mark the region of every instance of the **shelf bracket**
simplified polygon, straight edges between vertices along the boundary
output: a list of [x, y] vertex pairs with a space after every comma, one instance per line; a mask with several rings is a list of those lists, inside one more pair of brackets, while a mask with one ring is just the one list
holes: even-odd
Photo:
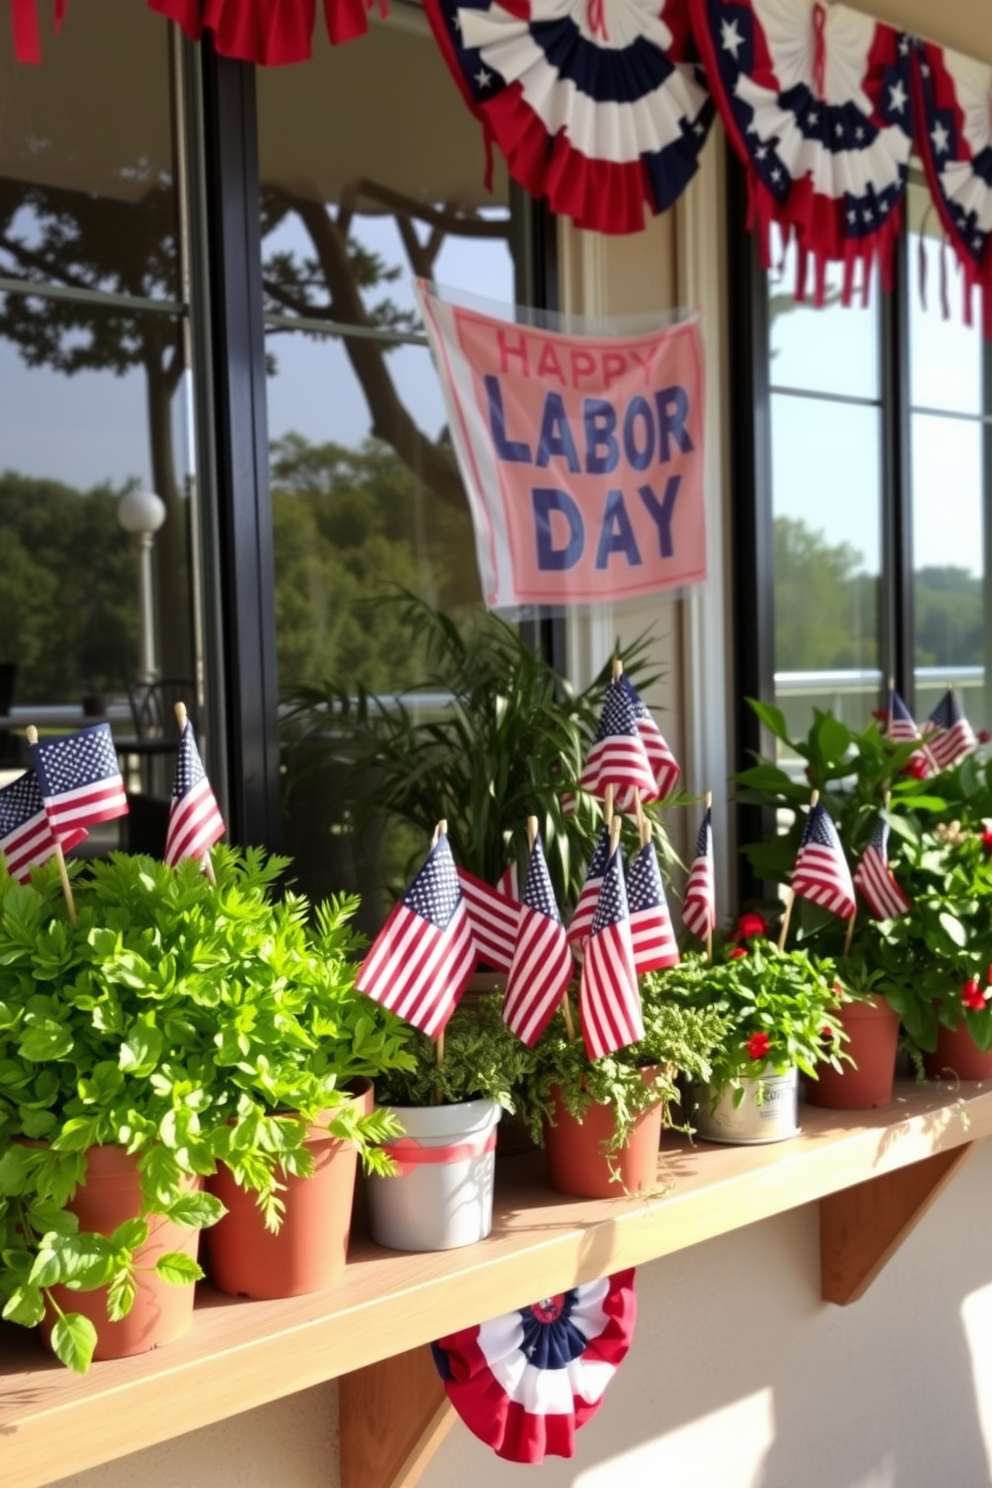
[[859, 1299], [959, 1169], [981, 1143], [974, 1140], [819, 1199], [822, 1300], [845, 1306]]
[[456, 1418], [448, 1399], [427, 1344], [341, 1376], [339, 1385], [341, 1488], [413, 1488]]

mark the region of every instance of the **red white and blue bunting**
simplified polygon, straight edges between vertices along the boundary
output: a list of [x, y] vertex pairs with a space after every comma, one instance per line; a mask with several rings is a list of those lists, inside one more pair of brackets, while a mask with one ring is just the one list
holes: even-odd
[[442, 52], [469, 105], [506, 158], [510, 174], [536, 199], [546, 198], [552, 211], [572, 218], [579, 226], [606, 233], [629, 233], [643, 228], [646, 213], [662, 213], [679, 197], [693, 175], [714, 113], [703, 74], [695, 61], [685, 0], [469, 0], [425, 0], [427, 12]]
[[921, 41], [916, 48], [914, 65], [917, 105], [917, 147], [924, 164], [930, 190], [944, 228], [962, 266], [964, 278], [964, 312], [966, 325], [973, 324], [972, 296], [976, 286], [982, 290], [982, 319], [985, 338], [992, 339], [992, 98], [992, 67], [959, 54]]
[[598, 1410], [607, 1386], [630, 1347], [636, 1315], [632, 1268], [444, 1337], [431, 1347], [449, 1398], [468, 1428], [505, 1460], [533, 1465], [550, 1456], [572, 1457], [575, 1434]]
[[879, 260], [884, 288], [890, 286], [893, 244], [900, 230], [912, 136], [910, 38], [847, 7], [803, 0], [693, 0], [693, 20], [713, 93], [731, 141], [748, 169], [750, 225], [758, 230], [764, 264], [771, 262], [771, 224], [778, 223], [786, 241], [794, 236], [798, 251], [797, 297], [803, 297], [810, 260], [814, 268], [814, 299], [823, 303], [828, 262], [844, 263], [842, 301], [851, 302], [856, 266], [861, 263], [865, 298], [873, 262]]

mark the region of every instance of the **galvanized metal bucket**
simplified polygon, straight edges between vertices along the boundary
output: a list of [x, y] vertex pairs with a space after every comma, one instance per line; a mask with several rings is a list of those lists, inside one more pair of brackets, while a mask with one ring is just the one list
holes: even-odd
[[727, 1144], [756, 1144], [782, 1141], [797, 1135], [798, 1087], [797, 1070], [778, 1076], [770, 1066], [767, 1073], [762, 1072], [754, 1077], [739, 1077], [719, 1092], [704, 1086], [693, 1086], [690, 1099], [690, 1120], [699, 1136], [709, 1141]]

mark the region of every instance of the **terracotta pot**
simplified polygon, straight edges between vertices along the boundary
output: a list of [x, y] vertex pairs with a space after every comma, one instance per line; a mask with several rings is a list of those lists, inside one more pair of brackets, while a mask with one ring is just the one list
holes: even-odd
[[853, 1060], [855, 1067], [846, 1064], [840, 1073], [827, 1064], [819, 1065], [818, 1078], [806, 1084], [806, 1099], [811, 1105], [833, 1109], [864, 1109], [884, 1106], [892, 1102], [900, 1017], [880, 995], [868, 1002], [845, 1004], [833, 1020], [848, 1034], [848, 1041], [843, 1047]]
[[[615, 1114], [612, 1106], [596, 1104], [589, 1106], [580, 1121], [569, 1114], [557, 1097], [554, 1109], [554, 1124], [546, 1124], [544, 1134], [549, 1184], [559, 1193], [586, 1198], [613, 1198], [655, 1187], [662, 1127], [662, 1103], [657, 1103], [638, 1115], [625, 1147], [608, 1159], [603, 1147], [615, 1133]], [[657, 1067], [648, 1067], [640, 1072], [646, 1084], [657, 1077]], [[619, 1170], [621, 1181], [613, 1181], [611, 1174], [611, 1162], [614, 1171]]]
[[992, 1078], [992, 1052], [984, 1053], [975, 1045], [966, 1021], [962, 1020], [953, 1031], [942, 1024], [938, 1024], [937, 1047], [935, 1053], [925, 1053], [923, 1058], [926, 1075], [931, 1079], [947, 1079], [956, 1077], [961, 1080], [979, 1080]]
[[[162, 1253], [179, 1251], [196, 1260], [200, 1231], [181, 1226], [162, 1216], [149, 1216], [149, 1239], [136, 1253], [136, 1296], [130, 1312], [121, 1321], [111, 1321], [107, 1315], [106, 1288], [77, 1292], [61, 1286], [52, 1287], [52, 1294], [63, 1311], [81, 1313], [92, 1321], [97, 1332], [96, 1361], [139, 1354], [179, 1338], [191, 1328], [193, 1314], [195, 1284], [172, 1285], [159, 1278], [152, 1269]], [[81, 1231], [110, 1236], [119, 1224], [140, 1214], [141, 1198], [137, 1158], [118, 1147], [102, 1146], [87, 1150], [87, 1175], [68, 1207], [79, 1219]], [[55, 1319], [53, 1314], [42, 1323], [42, 1335], [47, 1345]], [[190, 1178], [186, 1185], [190, 1191], [202, 1187], [203, 1180]]]
[[[357, 1151], [352, 1143], [333, 1138], [319, 1123], [310, 1128], [305, 1141], [315, 1158], [315, 1171], [307, 1178], [279, 1175], [285, 1187], [279, 1195], [286, 1207], [278, 1234], [267, 1230], [253, 1191], [240, 1188], [224, 1166], [206, 1182], [209, 1190], [226, 1205], [228, 1212], [207, 1234], [210, 1279], [223, 1293], [261, 1299], [290, 1297], [333, 1287], [343, 1276], [349, 1239], [357, 1166]], [[351, 1105], [361, 1116], [370, 1114], [374, 1106], [372, 1083], [367, 1080], [356, 1081]]]

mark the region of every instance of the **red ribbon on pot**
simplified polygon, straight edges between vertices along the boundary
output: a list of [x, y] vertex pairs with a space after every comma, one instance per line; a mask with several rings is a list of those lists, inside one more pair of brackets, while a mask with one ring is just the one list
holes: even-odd
[[484, 1155], [494, 1150], [496, 1145], [496, 1131], [494, 1127], [485, 1137], [478, 1137], [455, 1144], [439, 1146], [423, 1146], [412, 1137], [404, 1137], [386, 1145], [390, 1156], [394, 1158], [403, 1176], [422, 1165], [438, 1164], [466, 1160]]

